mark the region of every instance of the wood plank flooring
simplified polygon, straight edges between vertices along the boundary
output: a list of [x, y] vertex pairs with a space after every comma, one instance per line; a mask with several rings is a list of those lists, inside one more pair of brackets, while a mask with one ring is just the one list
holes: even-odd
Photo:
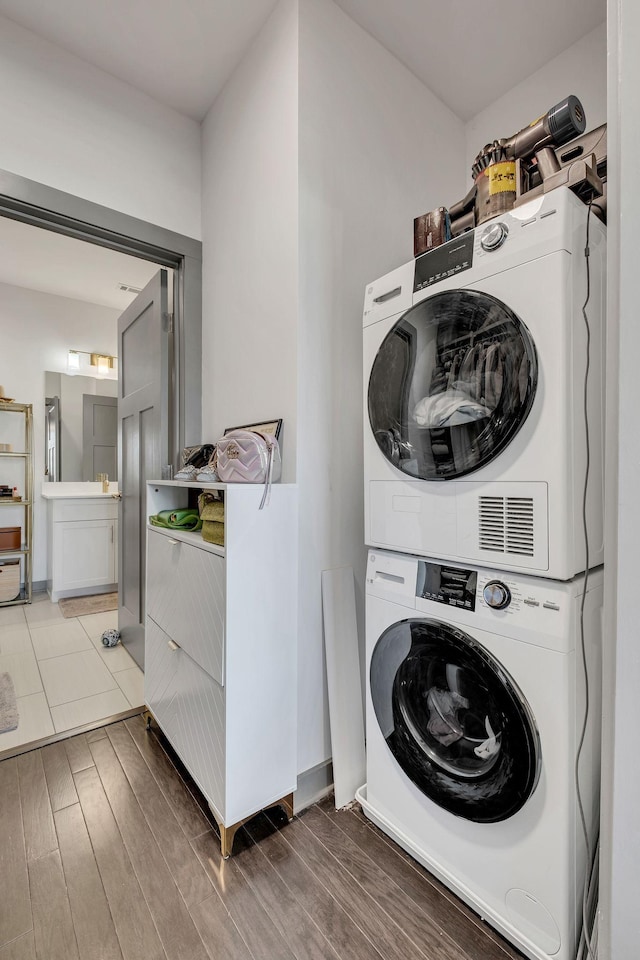
[[315, 805], [289, 823], [278, 808], [256, 818], [238, 832], [232, 859], [222, 860], [215, 826], [186, 778], [182, 778], [159, 739], [136, 717], [0, 763], [0, 960], [396, 960], [519, 960], [519, 954], [356, 810], [336, 812], [329, 800]]

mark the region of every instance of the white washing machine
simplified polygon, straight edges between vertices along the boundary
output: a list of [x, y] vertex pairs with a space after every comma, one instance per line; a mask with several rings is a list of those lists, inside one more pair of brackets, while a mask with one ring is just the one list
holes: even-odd
[[[580, 611], [583, 577], [566, 583], [370, 550], [367, 571], [367, 784], [357, 795], [368, 817], [532, 959], [574, 960], [587, 856], [577, 805], [574, 766], [584, 715], [586, 694], [580, 638]], [[589, 833], [594, 837], [598, 807], [601, 688], [600, 674], [602, 571], [590, 572], [584, 610], [586, 660], [589, 668], [589, 719], [580, 761], [581, 792]]]
[[[363, 324], [365, 407], [365, 541], [369, 545], [567, 580], [585, 569], [582, 504], [587, 454], [583, 404], [587, 359], [587, 332], [581, 308], [587, 296], [586, 241], [588, 207], [563, 187], [409, 262], [366, 288]], [[587, 311], [591, 334], [588, 398], [590, 445], [590, 477], [586, 511], [590, 542], [590, 567], [603, 563], [603, 442], [606, 228], [590, 214], [590, 296]]]

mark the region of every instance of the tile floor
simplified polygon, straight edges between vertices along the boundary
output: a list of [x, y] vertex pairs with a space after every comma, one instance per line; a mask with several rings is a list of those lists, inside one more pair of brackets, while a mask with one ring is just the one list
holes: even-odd
[[46, 737], [98, 721], [143, 705], [143, 674], [124, 647], [104, 648], [100, 640], [104, 629], [117, 626], [117, 611], [68, 619], [64, 619], [57, 605], [50, 602], [46, 594], [38, 594], [31, 605], [0, 608], [0, 671], [11, 673], [16, 692], [20, 719], [17, 730], [0, 734], [0, 753]]

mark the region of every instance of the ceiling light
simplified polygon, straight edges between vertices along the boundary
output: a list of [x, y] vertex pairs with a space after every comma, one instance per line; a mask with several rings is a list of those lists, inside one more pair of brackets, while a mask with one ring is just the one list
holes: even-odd
[[80, 366], [80, 356], [78, 351], [72, 350], [68, 350], [68, 359], [67, 363], [69, 371], [75, 371], [79, 370]]

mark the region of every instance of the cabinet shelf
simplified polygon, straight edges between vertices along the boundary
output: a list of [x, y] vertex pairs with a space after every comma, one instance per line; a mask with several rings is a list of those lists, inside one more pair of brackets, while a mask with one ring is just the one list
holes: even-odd
[[7, 601], [3, 601], [0, 606], [10, 606], [23, 604], [31, 602], [30, 597], [28, 597], [24, 589], [21, 589], [20, 593], [13, 600]]

